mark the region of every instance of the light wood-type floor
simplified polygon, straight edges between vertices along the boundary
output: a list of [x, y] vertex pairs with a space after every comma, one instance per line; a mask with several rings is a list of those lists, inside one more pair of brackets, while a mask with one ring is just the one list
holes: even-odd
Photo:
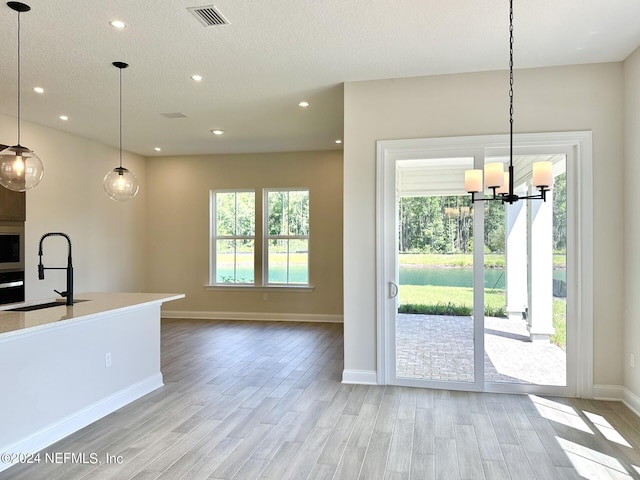
[[[343, 362], [342, 326], [325, 324], [164, 320], [162, 365], [166, 386], [49, 447], [46, 452], [96, 453], [102, 465], [80, 465], [71, 462], [14, 467], [0, 474], [1, 479], [200, 479], [430, 479], [550, 479], [581, 478], [614, 479], [640, 478], [640, 420], [620, 403], [393, 387], [341, 385]], [[108, 454], [114, 463], [105, 463]]]

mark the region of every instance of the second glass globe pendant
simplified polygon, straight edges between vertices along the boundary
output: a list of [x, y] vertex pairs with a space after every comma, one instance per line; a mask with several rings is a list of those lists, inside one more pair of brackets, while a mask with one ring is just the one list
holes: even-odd
[[103, 182], [103, 186], [106, 193], [111, 199], [122, 202], [126, 201], [136, 196], [139, 190], [139, 186], [135, 175], [130, 171], [122, 166], [122, 70], [130, 65], [126, 63], [122, 62], [113, 62], [113, 66], [119, 69], [120, 86], [119, 103], [119, 110], [120, 114], [119, 121], [119, 153], [120, 159], [119, 166], [108, 172], [105, 176]]

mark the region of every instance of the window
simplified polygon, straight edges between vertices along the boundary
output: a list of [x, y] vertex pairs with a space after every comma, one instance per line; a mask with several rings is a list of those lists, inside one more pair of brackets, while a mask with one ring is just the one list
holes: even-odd
[[[255, 191], [247, 189], [241, 190], [212, 190], [210, 194], [210, 286], [217, 286], [266, 286], [278, 286], [309, 287], [309, 189], [264, 189], [262, 200], [263, 219], [261, 223], [256, 216], [256, 204]], [[256, 245], [255, 223], [262, 224], [263, 240]], [[258, 273], [262, 257], [262, 283], [259, 272], [256, 280], [256, 257], [258, 262]]]
[[255, 191], [211, 191], [211, 257], [212, 261], [211, 270], [211, 284], [254, 284], [255, 228]]
[[264, 249], [263, 256], [265, 260], [264, 276], [266, 285], [293, 284], [308, 285], [309, 278], [309, 189], [293, 189], [285, 190], [265, 189], [264, 194], [264, 213], [265, 222]]

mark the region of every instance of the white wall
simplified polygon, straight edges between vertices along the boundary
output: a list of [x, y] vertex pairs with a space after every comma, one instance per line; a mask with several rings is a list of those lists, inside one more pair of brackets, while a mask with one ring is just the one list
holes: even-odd
[[[160, 369], [160, 303], [146, 304], [90, 315], [77, 321], [58, 323], [14, 335], [10, 332], [0, 337], [0, 375], [4, 395], [0, 395], [0, 453], [9, 452], [31, 453], [36, 452], [152, 391], [162, 386], [162, 375]], [[112, 362], [108, 369], [105, 365], [105, 354], [110, 351]], [[0, 471], [10, 466], [4, 461], [0, 466]], [[96, 302], [105, 301], [97, 297]]]
[[[144, 249], [146, 234], [146, 171], [144, 158], [124, 152], [123, 165], [132, 170], [140, 182], [141, 188], [137, 197], [126, 203], [114, 202], [103, 193], [102, 180], [108, 170], [118, 165], [119, 159], [118, 150], [86, 139], [22, 121], [22, 143], [36, 152], [43, 162], [45, 170], [43, 181], [26, 194], [25, 274], [27, 299], [49, 298], [56, 296], [52, 289], [65, 290], [65, 271], [47, 271], [45, 280], [41, 281], [37, 279], [38, 243], [42, 234], [52, 231], [67, 232], [73, 243], [73, 256], [76, 292], [101, 291], [145, 291], [145, 265], [147, 260]], [[46, 266], [66, 266], [67, 247], [63, 238], [55, 237], [46, 239], [44, 245], [44, 262]], [[0, 115], [0, 143], [12, 145], [16, 142], [16, 118]]]
[[[638, 219], [637, 207], [640, 203], [640, 190], [636, 182], [640, 176], [640, 104], [640, 48], [627, 58], [624, 64], [625, 100], [625, 208], [625, 245], [624, 249], [625, 267], [625, 280], [624, 343], [624, 355], [623, 359], [624, 383], [625, 387], [640, 398], [640, 295], [640, 251], [638, 239], [640, 235], [640, 223]], [[630, 368], [629, 358], [632, 353], [636, 358], [636, 368]]]
[[[375, 249], [375, 141], [385, 139], [440, 137], [506, 133], [508, 129], [508, 71], [346, 83], [345, 88], [344, 183], [344, 297], [345, 370], [376, 370]], [[622, 385], [621, 351], [623, 324], [623, 233], [623, 71], [621, 63], [519, 70], [515, 72], [515, 133], [593, 130], [594, 194], [594, 269], [596, 273], [593, 304], [594, 310], [594, 383], [602, 385]]]

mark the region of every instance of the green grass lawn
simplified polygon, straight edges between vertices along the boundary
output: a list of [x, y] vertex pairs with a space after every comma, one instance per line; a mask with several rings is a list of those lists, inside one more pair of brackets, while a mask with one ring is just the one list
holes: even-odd
[[[399, 285], [399, 296], [401, 304], [420, 305], [453, 305], [467, 308], [471, 310], [473, 306], [473, 289], [464, 287], [451, 287], [427, 285], [426, 286], [414, 285]], [[485, 314], [493, 316], [504, 316], [505, 296], [504, 290], [493, 290], [485, 289]]]
[[553, 325], [555, 332], [551, 337], [551, 342], [557, 345], [564, 350], [566, 350], [566, 301], [553, 298]]
[[[473, 288], [458, 287], [406, 285], [399, 285], [399, 296], [401, 304], [400, 313], [410, 312], [449, 315], [470, 315], [473, 307]], [[562, 300], [553, 298], [553, 325], [556, 331], [551, 337], [551, 342], [566, 350], [566, 302]], [[504, 309], [506, 303], [504, 290], [485, 289], [485, 316], [506, 316]]]

